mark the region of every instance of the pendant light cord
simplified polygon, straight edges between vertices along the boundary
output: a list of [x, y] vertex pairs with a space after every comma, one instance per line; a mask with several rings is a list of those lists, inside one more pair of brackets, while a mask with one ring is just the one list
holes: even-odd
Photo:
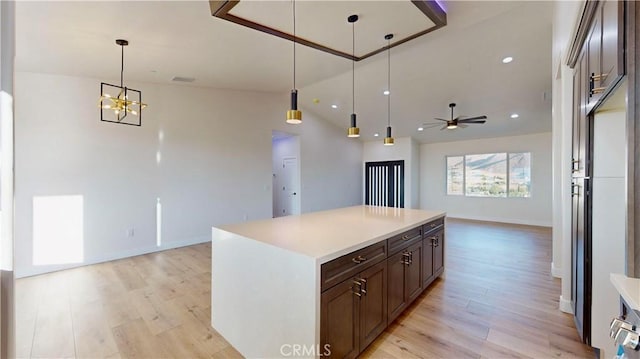
[[124, 47], [125, 46], [121, 45], [121, 72], [120, 80], [121, 89], [123, 86], [123, 81], [124, 57]]
[[352, 22], [352, 113], [356, 114], [355, 113], [355, 22], [356, 21]]
[[293, 0], [293, 88], [295, 91], [296, 87], [296, 15], [295, 0]]
[[387, 90], [389, 91], [388, 100], [388, 126], [390, 126], [390, 100], [391, 96], [390, 85], [390, 38], [388, 41], [388, 86]]

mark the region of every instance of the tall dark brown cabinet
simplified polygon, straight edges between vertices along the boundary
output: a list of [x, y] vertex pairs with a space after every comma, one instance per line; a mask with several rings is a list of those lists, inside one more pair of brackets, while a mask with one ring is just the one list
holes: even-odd
[[572, 158], [571, 208], [572, 214], [572, 296], [575, 324], [584, 343], [590, 344], [591, 337], [592, 261], [591, 215], [593, 191], [592, 187], [593, 123], [594, 113], [612, 92], [625, 74], [625, 18], [629, 4], [625, 1], [604, 0], [602, 1], [586, 1], [576, 36], [570, 50], [568, 65], [575, 70], [573, 79]]

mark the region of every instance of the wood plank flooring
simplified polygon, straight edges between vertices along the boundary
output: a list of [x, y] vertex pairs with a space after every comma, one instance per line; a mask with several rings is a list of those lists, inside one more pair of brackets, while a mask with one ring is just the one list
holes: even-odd
[[[558, 311], [560, 281], [550, 276], [551, 247], [550, 230], [545, 228], [449, 219], [447, 223], [446, 244], [446, 278], [438, 280], [362, 354], [367, 358], [595, 358], [592, 349], [580, 343], [571, 316]], [[210, 326], [211, 244], [203, 244], [16, 280], [17, 354], [19, 358], [231, 358], [242, 357]]]

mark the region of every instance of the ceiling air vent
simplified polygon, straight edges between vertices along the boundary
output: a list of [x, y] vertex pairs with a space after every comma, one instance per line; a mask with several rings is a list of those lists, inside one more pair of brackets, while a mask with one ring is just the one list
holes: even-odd
[[194, 80], [196, 79], [192, 77], [188, 77], [176, 76], [171, 79], [172, 82], [184, 82], [188, 83], [196, 81]]

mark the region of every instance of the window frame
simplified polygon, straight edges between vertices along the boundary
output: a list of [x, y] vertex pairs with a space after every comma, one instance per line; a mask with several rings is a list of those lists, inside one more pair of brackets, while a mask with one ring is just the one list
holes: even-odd
[[[504, 151], [506, 152], [494, 152], [474, 153], [451, 155], [445, 155], [445, 171], [444, 175], [445, 179], [444, 183], [445, 189], [445, 196], [479, 198], [484, 198], [507, 199], [511, 198], [516, 199], [529, 199], [533, 198], [533, 189], [532, 180], [533, 176], [530, 169], [533, 167], [533, 155], [531, 151]], [[505, 179], [506, 183], [506, 189], [505, 196], [479, 196], [467, 195], [466, 180], [467, 171], [466, 170], [466, 166], [467, 156], [479, 155], [502, 154], [506, 154], [506, 175]], [[529, 196], [511, 196], [510, 193], [511, 169], [511, 161], [510, 156], [513, 154], [526, 154], [529, 153], [529, 168], [530, 172], [529, 189]], [[462, 194], [450, 194], [448, 190], [449, 186], [449, 177], [448, 173], [449, 169], [448, 160], [451, 157], [462, 157], [462, 165], [463, 169], [462, 182]]]

